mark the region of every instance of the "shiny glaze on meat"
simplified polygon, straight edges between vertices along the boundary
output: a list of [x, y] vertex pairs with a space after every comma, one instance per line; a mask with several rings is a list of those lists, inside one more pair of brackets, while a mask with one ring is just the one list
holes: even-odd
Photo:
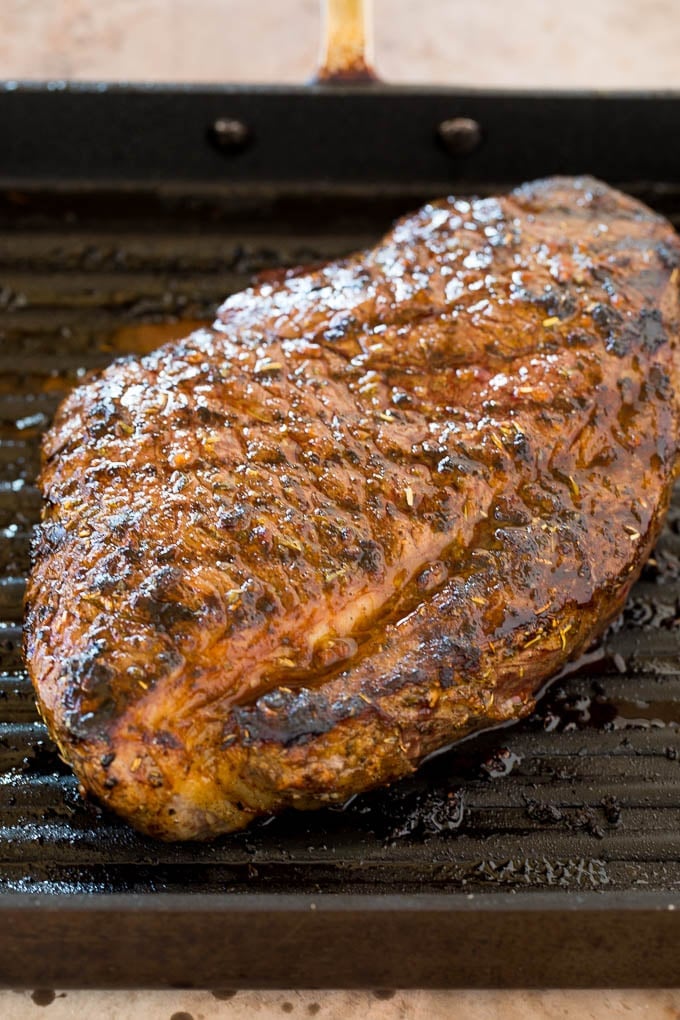
[[618, 612], [660, 529], [675, 473], [678, 435], [677, 352], [680, 245], [671, 227], [643, 205], [589, 178], [537, 181], [501, 198], [438, 201], [403, 219], [371, 252], [260, 284], [225, 301], [214, 325], [142, 358], [121, 359], [67, 398], [45, 440], [41, 483], [46, 503], [27, 600], [26, 654], [42, 712], [65, 757], [87, 789], [146, 833], [165, 839], [208, 838], [243, 826], [259, 814], [332, 802], [411, 772], [423, 756], [475, 730], [530, 712], [535, 692], [564, 662], [582, 651]]

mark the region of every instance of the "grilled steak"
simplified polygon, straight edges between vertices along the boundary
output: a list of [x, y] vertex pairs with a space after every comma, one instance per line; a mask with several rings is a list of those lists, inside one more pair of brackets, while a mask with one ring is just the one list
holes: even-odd
[[45, 500], [27, 599], [26, 655], [42, 712], [54, 739], [86, 788], [142, 831], [164, 839], [208, 838], [243, 826], [262, 813], [331, 803], [411, 772], [423, 756], [475, 730], [526, 715], [543, 683], [598, 636], [620, 609], [659, 531], [669, 499], [678, 454], [677, 352], [680, 244], [670, 225], [639, 203], [590, 178], [540, 180], [501, 198], [438, 201], [405, 218], [371, 252], [264, 283], [226, 300], [214, 325], [145, 357], [121, 359], [69, 395], [45, 439], [41, 485]]

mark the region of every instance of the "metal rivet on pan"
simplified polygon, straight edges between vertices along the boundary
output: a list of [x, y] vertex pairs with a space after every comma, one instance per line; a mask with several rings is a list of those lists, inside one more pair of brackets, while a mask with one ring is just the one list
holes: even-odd
[[252, 136], [247, 126], [241, 120], [230, 118], [218, 118], [209, 129], [208, 136], [213, 145], [223, 152], [232, 153], [240, 152], [250, 144]]
[[482, 141], [482, 133], [480, 125], [476, 120], [465, 117], [456, 117], [442, 121], [439, 125], [437, 131], [438, 138], [444, 147], [450, 154], [455, 156], [466, 155], [474, 151]]

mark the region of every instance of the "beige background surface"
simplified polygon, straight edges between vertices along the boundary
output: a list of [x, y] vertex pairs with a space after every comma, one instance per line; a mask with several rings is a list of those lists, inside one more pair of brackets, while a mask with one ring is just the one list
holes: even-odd
[[[385, 79], [395, 81], [509, 85], [589, 85], [595, 87], [680, 87], [680, 4], [675, 0], [503, 0], [374, 0], [377, 65]], [[35, 0], [0, 0], [0, 77], [44, 77], [218, 81], [304, 81], [314, 68], [318, 38], [318, 0]]]
[[228, 1000], [218, 1000], [209, 992], [140, 992], [61, 992], [47, 1008], [33, 1004], [30, 993], [5, 993], [0, 996], [0, 1017], [5, 1020], [164, 1020], [286, 1020], [395, 1020], [523, 1020], [612, 1020], [619, 1017], [628, 1020], [680, 1020], [680, 991], [639, 992], [579, 991], [568, 993], [556, 991], [536, 992], [398, 992], [386, 1000], [384, 992], [240, 992]]
[[[543, 0], [474, 0], [375, 0], [377, 66], [386, 80], [509, 86], [564, 86], [680, 88], [680, 0], [571, 0], [567, 4]], [[0, 0], [0, 78], [45, 78], [293, 82], [307, 80], [315, 65], [318, 34], [317, 0], [105, 0]], [[319, 1016], [319, 1020], [380, 1020], [401, 1017], [417, 1020], [609, 1020], [613, 1017], [680, 1020], [680, 991], [638, 992], [410, 992], [393, 994], [291, 991], [278, 993], [241, 992], [231, 999], [217, 998], [210, 992], [61, 992], [47, 1005], [49, 994], [0, 992], [0, 1020], [95, 1018], [99, 1020], [198, 1020]]]

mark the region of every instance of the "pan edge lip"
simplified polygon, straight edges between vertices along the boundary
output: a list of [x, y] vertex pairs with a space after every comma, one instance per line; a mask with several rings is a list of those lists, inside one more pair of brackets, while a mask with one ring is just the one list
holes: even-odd
[[564, 890], [514, 892], [510, 896], [507, 891], [466, 893], [462, 892], [403, 893], [265, 893], [245, 891], [241, 893], [161, 892], [126, 893], [122, 892], [46, 893], [0, 893], [0, 916], [9, 912], [110, 912], [197, 913], [243, 914], [269, 912], [279, 913], [306, 912], [349, 914], [356, 912], [378, 915], [386, 913], [417, 914], [430, 913], [496, 913], [539, 914], [547, 912], [565, 914], [580, 913], [676, 914], [680, 917], [680, 890], [658, 891], [624, 890], [575, 892]]
[[583, 101], [639, 100], [654, 102], [669, 100], [680, 103], [680, 88], [646, 88], [630, 89], [574, 87], [566, 89], [533, 87], [512, 88], [467, 86], [451, 84], [378, 83], [364, 84], [280, 84], [272, 83], [139, 81], [135, 80], [116, 81], [0, 78], [0, 98], [32, 94], [51, 95], [56, 102], [60, 97], [89, 96], [209, 96], [252, 95], [261, 97], [342, 98], [387, 98], [400, 99], [404, 97], [482, 99], [496, 100]]

